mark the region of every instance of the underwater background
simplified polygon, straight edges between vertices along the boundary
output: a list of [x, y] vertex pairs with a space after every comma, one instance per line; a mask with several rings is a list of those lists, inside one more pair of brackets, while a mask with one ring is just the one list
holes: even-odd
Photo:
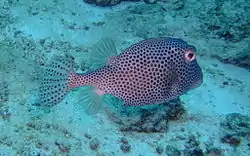
[[[0, 0], [0, 156], [250, 156], [250, 11], [250, 1], [244, 0], [143, 0], [82, 0]], [[124, 107], [121, 100], [111, 96], [104, 96], [104, 107], [97, 115], [89, 115], [84, 112], [84, 87], [78, 88], [69, 93], [62, 102], [50, 109], [42, 109], [34, 105], [39, 101], [37, 93], [40, 83], [41, 71], [53, 55], [71, 55], [75, 59], [77, 71], [82, 72], [88, 70], [92, 63], [88, 61], [88, 56], [94, 44], [104, 37], [112, 38], [115, 42], [119, 53], [133, 44], [148, 38], [169, 37], [181, 38], [196, 47], [197, 60], [202, 69], [204, 77], [202, 85], [177, 99], [158, 105], [130, 107]]]

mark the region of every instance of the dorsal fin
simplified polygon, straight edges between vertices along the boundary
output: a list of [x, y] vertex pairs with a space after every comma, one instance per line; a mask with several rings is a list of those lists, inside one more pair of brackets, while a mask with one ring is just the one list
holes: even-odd
[[91, 64], [91, 69], [94, 70], [104, 66], [104, 65], [109, 63], [110, 62], [109, 59], [114, 59], [117, 54], [117, 50], [115, 44], [113, 40], [109, 38], [102, 38], [101, 40], [96, 43], [93, 47], [93, 48], [90, 53], [89, 60], [90, 66]]

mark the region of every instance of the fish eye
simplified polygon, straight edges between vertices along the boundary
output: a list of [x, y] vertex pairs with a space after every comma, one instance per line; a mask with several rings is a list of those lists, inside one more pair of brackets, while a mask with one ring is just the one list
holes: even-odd
[[185, 60], [189, 61], [189, 62], [194, 60], [195, 59], [195, 55], [192, 51], [188, 50], [189, 51], [185, 51], [185, 56], [184, 54]]

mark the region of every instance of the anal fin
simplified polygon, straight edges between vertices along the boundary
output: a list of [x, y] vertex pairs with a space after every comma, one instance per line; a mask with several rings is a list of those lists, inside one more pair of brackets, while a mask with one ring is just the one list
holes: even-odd
[[87, 114], [92, 115], [96, 114], [102, 109], [103, 105], [102, 97], [103, 97], [104, 92], [102, 92], [102, 91], [91, 86], [87, 86], [86, 89], [85, 94], [83, 96], [83, 100], [84, 104], [83, 105], [84, 109]]

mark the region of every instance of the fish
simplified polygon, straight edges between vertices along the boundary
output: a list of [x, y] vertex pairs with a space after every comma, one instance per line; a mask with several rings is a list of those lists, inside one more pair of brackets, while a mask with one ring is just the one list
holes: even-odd
[[45, 65], [43, 75], [40, 82], [39, 93], [39, 106], [50, 108], [56, 105], [62, 101], [72, 89], [84, 86], [88, 88], [83, 96], [86, 101], [84, 108], [87, 114], [96, 114], [102, 108], [103, 104], [102, 97], [107, 94], [117, 97], [124, 101], [124, 106], [138, 106], [163, 103], [179, 97], [187, 92], [200, 86], [203, 81], [203, 72], [196, 59], [196, 47], [179, 38], [165, 37], [153, 38], [142, 40], [128, 47], [122, 52], [118, 54], [116, 46], [113, 40], [109, 38], [102, 39], [94, 45], [89, 56], [89, 61], [92, 69], [85, 73], [78, 73], [74, 71], [75, 63], [73, 56], [54, 56], [49, 63]]

